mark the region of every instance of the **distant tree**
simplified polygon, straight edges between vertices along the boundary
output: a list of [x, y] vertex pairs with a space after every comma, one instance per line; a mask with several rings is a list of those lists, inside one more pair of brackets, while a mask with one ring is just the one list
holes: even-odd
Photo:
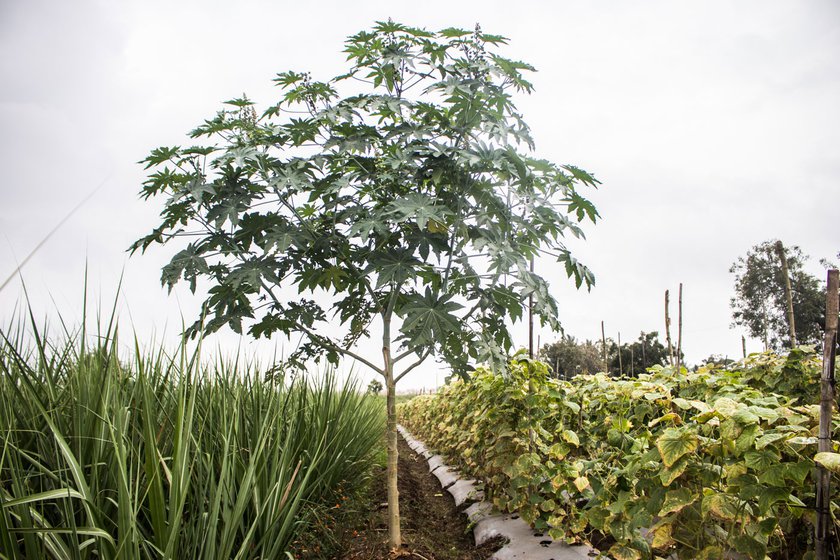
[[[465, 377], [477, 361], [503, 372], [512, 346], [509, 321], [521, 320], [530, 295], [540, 321], [558, 329], [557, 306], [543, 277], [529, 270], [528, 260], [541, 253], [559, 260], [579, 287], [594, 282], [591, 272], [571, 255], [563, 238], [581, 235], [580, 221], [597, 219], [597, 210], [578, 190], [598, 183], [581, 169], [535, 158], [529, 128], [513, 104], [512, 94], [533, 90], [523, 74], [533, 68], [495, 53], [504, 37], [456, 29], [431, 32], [388, 21], [348, 38], [346, 45], [348, 72], [326, 82], [313, 81], [307, 73], [287, 72], [278, 75], [279, 101], [260, 114], [246, 97], [226, 102], [226, 108], [197, 128], [192, 136], [210, 138], [204, 146], [157, 148], [144, 160], [153, 170], [140, 195], [166, 197], [161, 224], [132, 247], [144, 251], [150, 244], [182, 241], [186, 245], [163, 270], [163, 282], [170, 287], [183, 280], [195, 291], [200, 280], [210, 289], [200, 318], [190, 332], [213, 331], [226, 325], [240, 333], [245, 323], [251, 336], [300, 335], [302, 342], [289, 358], [297, 364], [323, 356], [334, 364], [342, 357], [354, 359], [382, 376], [387, 396], [387, 468], [389, 545], [397, 550], [401, 543], [397, 486], [396, 382], [432, 356]], [[368, 336], [373, 323], [381, 337], [381, 356], [361, 355], [355, 343]]]
[[383, 387], [382, 383], [378, 380], [374, 379], [369, 384], [367, 388], [367, 393], [375, 395], [380, 393], [382, 391]]
[[729, 366], [737, 363], [734, 359], [728, 358], [728, 357], [716, 354], [711, 354], [706, 358], [702, 361], [700, 365], [705, 366], [725, 368]]
[[[668, 349], [658, 340], [658, 331], [642, 332], [637, 341], [622, 344], [620, 348], [616, 342], [611, 339], [607, 340], [608, 371], [612, 375], [618, 375], [621, 371], [625, 375], [637, 375], [646, 371], [650, 366], [666, 364], [668, 359]], [[621, 356], [619, 360], [619, 351]]]
[[540, 359], [548, 364], [553, 376], [559, 378], [568, 379], [577, 374], [593, 374], [603, 370], [603, 361], [601, 352], [598, 346], [591, 341], [579, 342], [572, 336], [564, 334], [561, 339], [553, 343], [543, 345], [539, 353]]
[[[780, 351], [789, 346], [790, 338], [788, 327], [784, 280], [782, 269], [775, 247], [776, 239], [752, 247], [744, 257], [739, 257], [729, 270], [735, 275], [735, 296], [730, 300], [733, 313], [733, 325], [745, 327], [751, 336], [764, 341], [766, 348]], [[824, 323], [824, 289], [820, 280], [802, 269], [808, 258], [798, 246], [786, 246], [785, 251], [790, 277], [796, 335], [799, 344], [819, 344]]]

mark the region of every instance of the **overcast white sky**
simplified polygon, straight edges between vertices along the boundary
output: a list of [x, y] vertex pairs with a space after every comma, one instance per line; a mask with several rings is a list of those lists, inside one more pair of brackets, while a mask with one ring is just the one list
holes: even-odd
[[[243, 93], [265, 104], [276, 94], [270, 79], [283, 69], [309, 70], [325, 80], [343, 71], [343, 38], [386, 18], [431, 29], [480, 23], [485, 31], [510, 37], [506, 55], [535, 64], [535, 94], [517, 101], [535, 135], [539, 155], [556, 162], [578, 164], [604, 183], [592, 196], [604, 218], [574, 250], [596, 273], [597, 284], [591, 293], [575, 291], [557, 265], [537, 263], [560, 301], [562, 321], [568, 333], [583, 339], [600, 338], [600, 320], [606, 321], [607, 335], [631, 341], [642, 331], [663, 330], [663, 292], [684, 283], [684, 350], [690, 364], [713, 353], [739, 357], [741, 330], [730, 329], [731, 263], [755, 244], [774, 237], [799, 246], [814, 258], [811, 272], [824, 276], [816, 260], [840, 252], [837, 205], [840, 192], [840, 6], [836, 1], [579, 1], [351, 2], [91, 1], [0, 0], [0, 202], [0, 278], [5, 279], [53, 226], [100, 184], [101, 188], [22, 269], [35, 317], [55, 319], [57, 311], [70, 325], [80, 321], [85, 265], [87, 261], [91, 296], [109, 310], [120, 278], [124, 276], [118, 307], [124, 330], [134, 328], [141, 340], [161, 339], [174, 346], [183, 316], [191, 323], [199, 300], [182, 287], [169, 296], [159, 284], [160, 268], [177, 249], [169, 246], [129, 259], [125, 248], [156, 224], [159, 207], [136, 197], [145, 174], [137, 163], [154, 146], [186, 143], [186, 133], [219, 108], [222, 101]], [[0, 292], [0, 323], [7, 324], [23, 294], [18, 281]], [[403, 388], [430, 386], [443, 379], [432, 364], [404, 380]], [[228, 332], [210, 341], [233, 353], [240, 341]], [[272, 345], [243, 339], [241, 345], [264, 355]], [[760, 342], [748, 340], [748, 350], [759, 350]], [[523, 324], [519, 341], [525, 345], [527, 329]], [[374, 342], [362, 350], [379, 353]], [[541, 332], [542, 343], [557, 337]]]

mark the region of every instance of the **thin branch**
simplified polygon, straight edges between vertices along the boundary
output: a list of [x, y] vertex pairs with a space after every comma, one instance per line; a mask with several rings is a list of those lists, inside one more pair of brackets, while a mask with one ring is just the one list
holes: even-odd
[[399, 382], [405, 375], [423, 363], [428, 357], [431, 353], [431, 348], [427, 348], [427, 349], [420, 358], [409, 366], [400, 374], [395, 378], [395, 383]]
[[[346, 348], [344, 348], [334, 343], [328, 338], [322, 336], [315, 333], [305, 326], [295, 320], [294, 325], [298, 330], [304, 333], [319, 344], [330, 349], [352, 358], [366, 365], [380, 375], [384, 374], [383, 370], [375, 365], [371, 362], [358, 354]], [[266, 284], [264, 280], [259, 281], [263, 288], [274, 301], [277, 306], [281, 305], [280, 301], [274, 294], [270, 287]]]

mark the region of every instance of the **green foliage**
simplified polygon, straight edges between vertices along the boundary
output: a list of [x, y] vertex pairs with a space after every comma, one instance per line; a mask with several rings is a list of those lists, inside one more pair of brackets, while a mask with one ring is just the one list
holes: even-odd
[[380, 393], [383, 389], [383, 384], [379, 381], [374, 379], [368, 384], [367, 391], [368, 394], [376, 395]]
[[[798, 557], [806, 550], [814, 528], [808, 512], [814, 501], [814, 458], [817, 447], [818, 408], [812, 403], [813, 381], [819, 378], [819, 359], [800, 348], [785, 358], [771, 353], [753, 356], [735, 368], [702, 367], [676, 376], [669, 367], [657, 367], [637, 377], [611, 378], [604, 374], [578, 376], [569, 382], [548, 378], [546, 365], [515, 360], [508, 380], [481, 369], [470, 382], [454, 382], [435, 395], [417, 397], [400, 408], [405, 425], [429, 446], [446, 454], [449, 461], [484, 482], [488, 497], [501, 511], [517, 511], [537, 529], [569, 542], [585, 541], [594, 530], [616, 541], [607, 552], [611, 558], [665, 558], [675, 552], [680, 559], [719, 558], [740, 554], [747, 558]], [[821, 463], [837, 469], [837, 453], [817, 456]]]
[[[540, 253], [555, 257], [579, 286], [593, 284], [593, 274], [571, 255], [563, 239], [583, 237], [580, 222], [597, 220], [597, 210], [578, 190], [598, 184], [592, 176], [573, 166], [556, 164], [535, 157], [529, 129], [513, 102], [513, 94], [532, 92], [525, 74], [533, 70], [528, 64], [504, 58], [495, 51], [507, 41], [497, 35], [448, 29], [435, 33], [388, 21], [348, 38], [346, 45], [348, 72], [323, 83], [306, 73], [286, 72], [278, 75], [279, 101], [260, 113], [248, 98], [232, 99], [222, 111], [192, 131], [206, 146], [156, 148], [143, 162], [150, 173], [140, 196], [163, 199], [162, 223], [131, 247], [144, 252], [151, 244], [189, 241], [163, 270], [162, 282], [170, 288], [183, 280], [195, 291], [201, 279], [210, 286], [201, 318], [190, 331], [214, 331], [224, 325], [259, 336], [300, 333], [304, 341], [289, 358], [296, 363], [325, 354], [333, 364], [345, 353], [383, 373], [384, 369], [349, 351], [378, 316], [388, 325], [393, 313], [399, 320], [400, 358], [436, 355], [462, 374], [472, 361], [504, 369], [512, 343], [506, 318], [520, 319], [529, 296], [533, 295], [535, 312], [543, 322], [557, 327], [557, 306], [543, 278], [528, 270], [528, 260]], [[332, 337], [322, 333], [328, 323], [332, 332], [341, 325], [343, 334]]]
[[637, 341], [630, 343], [625, 343], [620, 346], [611, 339], [607, 339], [608, 372], [614, 375], [633, 375], [646, 372], [649, 367], [665, 365], [668, 361], [668, 349], [658, 340], [658, 332], [654, 331], [649, 333], [641, 332]]
[[[751, 336], [763, 340], [769, 349], [781, 350], [790, 346], [783, 272], [775, 248], [776, 240], [771, 240], [752, 247], [745, 257], [740, 257], [729, 270], [735, 275], [735, 295], [731, 300], [734, 324], [745, 327]], [[819, 344], [822, 339], [822, 327], [825, 323], [825, 290], [821, 281], [803, 270], [804, 265], [808, 258], [798, 246], [787, 246], [785, 250], [789, 270], [797, 341], [801, 344]]]
[[558, 378], [567, 379], [579, 374], [594, 374], [604, 369], [603, 357], [599, 347], [591, 341], [579, 342], [572, 336], [564, 334], [559, 341], [543, 345], [539, 352], [539, 358], [547, 364], [553, 376]]
[[281, 558], [296, 535], [318, 510], [332, 505], [343, 481], [357, 480], [369, 466], [383, 426], [382, 410], [374, 398], [361, 396], [352, 383], [339, 388], [330, 375], [315, 383], [268, 375], [263, 377], [254, 369], [222, 364], [208, 370], [199, 364], [199, 355], [182, 348], [173, 356], [136, 352], [131, 366], [117, 361], [118, 338], [110, 331], [101, 333], [93, 349], [71, 338], [60, 343], [34, 331], [34, 348], [27, 347], [23, 331], [1, 333], [0, 365], [0, 558], [102, 559], [179, 558]]

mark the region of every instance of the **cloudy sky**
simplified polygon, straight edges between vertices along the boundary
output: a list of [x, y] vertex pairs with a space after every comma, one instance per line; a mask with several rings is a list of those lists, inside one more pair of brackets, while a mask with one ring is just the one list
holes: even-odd
[[[730, 328], [731, 263], [752, 245], [774, 237], [799, 246], [814, 258], [810, 271], [824, 277], [816, 259], [840, 252], [837, 205], [840, 188], [840, 5], [833, 1], [518, 1], [337, 2], [95, 1], [0, 0], [0, 202], [0, 281], [4, 280], [41, 240], [75, 206], [97, 190], [22, 269], [35, 317], [56, 323], [58, 313], [71, 325], [80, 321], [86, 265], [92, 300], [107, 312], [116, 298], [123, 330], [134, 329], [141, 339], [175, 344], [182, 320], [193, 320], [200, 299], [181, 288], [168, 295], [159, 285], [160, 268], [176, 249], [168, 246], [129, 259], [125, 248], [157, 223], [158, 205], [137, 199], [144, 172], [137, 163], [152, 147], [183, 143], [187, 132], [219, 108], [222, 101], [244, 93], [265, 104], [277, 96], [270, 79], [283, 69], [308, 70], [322, 80], [343, 72], [343, 38], [386, 18], [431, 29], [480, 23], [485, 31], [510, 37], [507, 55], [536, 65], [535, 94], [517, 100], [535, 135], [539, 156], [585, 168], [603, 183], [592, 196], [604, 219], [571, 248], [596, 272], [597, 286], [589, 293], [575, 291], [556, 264], [537, 262], [559, 300], [566, 332], [584, 339], [599, 339], [602, 319], [610, 336], [630, 340], [642, 331], [663, 330], [663, 292], [684, 283], [684, 349], [690, 364], [712, 354], [740, 357], [740, 330]], [[18, 279], [0, 293], [0, 322], [7, 325], [24, 296]], [[267, 357], [274, 347], [223, 333], [211, 342], [230, 354], [240, 345]], [[403, 388], [435, 385], [444, 376], [431, 364], [405, 380]], [[760, 342], [749, 339], [748, 350], [759, 350]], [[527, 328], [522, 327], [519, 341], [525, 345]], [[544, 330], [542, 343], [557, 337]], [[377, 352], [375, 342], [362, 351]]]

